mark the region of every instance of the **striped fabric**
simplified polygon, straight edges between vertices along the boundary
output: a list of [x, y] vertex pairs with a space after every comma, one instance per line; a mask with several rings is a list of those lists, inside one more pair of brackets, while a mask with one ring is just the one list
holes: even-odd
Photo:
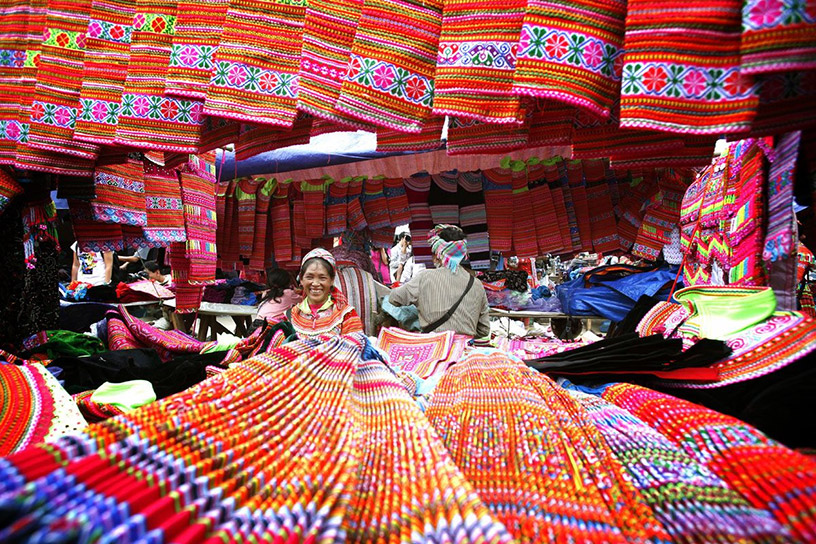
[[168, 257], [171, 269], [176, 298], [176, 303], [175, 312], [180, 314], [193, 313], [197, 311], [200, 306], [203, 296], [203, 285], [192, 284], [189, 280], [190, 274], [190, 261], [186, 254], [186, 248], [184, 243], [171, 243], [168, 248]]
[[186, 242], [186, 236], [180, 186], [177, 172], [145, 161], [144, 166], [144, 177], [147, 215], [147, 225], [143, 228], [145, 238], [150, 242], [161, 245], [166, 245], [172, 242]]
[[576, 218], [580, 239], [580, 251], [592, 251], [592, 238], [589, 207], [588, 204], [586, 190], [586, 184], [583, 171], [583, 165], [581, 161], [567, 161], [566, 165], [570, 191], [574, 211]]
[[620, 89], [620, 66], [623, 55], [624, 35], [624, 22], [627, 12], [627, 3], [620, 0], [582, 0], [578, 2], [566, 0], [550, 1], [532, 0], [528, 2], [518, 46], [518, 59], [514, 76], [514, 89], [517, 93], [550, 99], [575, 106], [594, 116], [607, 119]]
[[243, 178], [238, 181], [235, 191], [235, 200], [237, 208], [237, 226], [239, 253], [240, 257], [250, 258], [252, 254], [255, 241], [254, 233], [257, 192], [261, 185], [265, 182], [265, 178]]
[[423, 123], [419, 132], [409, 133], [386, 127], [380, 127], [376, 128], [377, 138], [377, 152], [415, 151], [437, 149], [442, 145], [442, 136], [445, 120], [445, 116], [432, 116]]
[[137, 0], [131, 41], [130, 58], [119, 114], [119, 120], [116, 130], [116, 143], [129, 146], [184, 153], [195, 153], [198, 149], [203, 123], [201, 112], [202, 101], [184, 98], [173, 98], [165, 96], [165, 77], [171, 56], [172, 43], [178, 12], [178, 0]]
[[723, 0], [716, 2], [691, 2], [672, 0], [657, 4], [648, 0], [629, 0], [626, 20], [625, 55], [622, 74], [620, 127], [696, 134], [725, 134], [748, 130], [758, 105], [757, 87], [741, 72], [740, 61], [741, 0]]
[[496, 124], [488, 123], [473, 119], [465, 119], [457, 117], [449, 117], [448, 138], [446, 142], [447, 154], [452, 155], [483, 153], [500, 153], [528, 147], [529, 125], [525, 123]]
[[290, 194], [290, 183], [279, 181], [272, 196], [272, 200], [270, 206], [270, 216], [271, 236], [274, 240], [274, 257], [276, 262], [280, 263], [293, 260], [293, 251], [289, 194]]
[[189, 262], [189, 272], [187, 280], [190, 284], [197, 285], [214, 282], [215, 278], [217, 254], [216, 240], [217, 218], [215, 214], [216, 205], [215, 196], [216, 189], [215, 176], [215, 163], [198, 157], [193, 157], [180, 174], [186, 235], [186, 256]]
[[810, 5], [805, 6], [794, 3], [782, 3], [764, 2], [760, 0], [746, 0], [742, 7], [742, 34], [740, 42], [740, 51], [741, 73], [750, 74], [770, 73], [784, 71], [803, 71], [816, 69], [816, 15]]
[[562, 179], [563, 161], [559, 156], [542, 162], [544, 169], [544, 176], [547, 182], [553, 202], [554, 209], [558, 219], [556, 226], [561, 238], [561, 253], [572, 253], [572, 242], [571, 231], [564, 193]]
[[144, 164], [140, 161], [131, 159], [122, 164], [98, 167], [94, 173], [94, 178], [96, 198], [91, 203], [95, 220], [103, 222], [126, 224], [141, 227], [147, 226], [147, 220], [144, 178]]
[[[50, 375], [44, 365], [35, 364], [31, 365], [0, 364], [0, 388], [4, 393], [0, 407], [0, 433], [3, 437], [0, 447], [0, 455], [6, 456], [27, 447], [44, 441], [55, 416], [55, 404], [53, 396], [46, 382], [46, 375]], [[58, 386], [54, 391], [60, 391]]]
[[79, 99], [83, 73], [83, 65], [89, 16], [91, 9], [91, 0], [49, 0], [41, 53], [31, 109], [28, 143], [30, 147], [58, 153], [63, 153], [85, 159], [95, 159], [98, 153], [98, 146], [73, 140], [73, 135], [78, 109], [80, 105]]
[[529, 195], [532, 205], [535, 225], [536, 239], [538, 250], [538, 255], [557, 254], [564, 248], [559, 223], [559, 216], [556, 210], [554, 199], [545, 175], [546, 166], [538, 174], [529, 177]]
[[268, 178], [258, 177], [261, 184], [256, 193], [256, 200], [254, 220], [254, 240], [252, 254], [249, 260], [249, 270], [264, 271], [271, 262], [271, 256], [274, 246], [271, 242], [272, 236], [268, 236], [270, 200], [278, 182], [275, 178]]
[[491, 0], [444, 0], [443, 5], [442, 31], [439, 38], [433, 107], [435, 115], [448, 115], [494, 123], [517, 123], [524, 120], [520, 97], [513, 94], [513, 82], [517, 62], [518, 44], [525, 12], [526, 0], [511, 0], [500, 4]]
[[328, 0], [313, 0], [308, 3], [305, 20], [302, 53], [299, 74], [299, 82], [298, 109], [308, 112], [320, 118], [351, 128], [366, 128], [370, 126], [356, 118], [338, 110], [336, 106], [346, 74], [356, 30], [363, 6], [363, 0], [349, 0], [341, 3]]
[[334, 286], [340, 290], [346, 297], [350, 306], [354, 308], [363, 324], [363, 329], [366, 335], [373, 336], [377, 334], [375, 321], [378, 310], [378, 298], [376, 290], [374, 277], [368, 272], [357, 267], [345, 266], [339, 266], [334, 281]]
[[369, 178], [365, 180], [361, 201], [366, 221], [370, 229], [380, 229], [391, 225], [387, 201], [384, 194], [384, 189], [383, 176], [375, 178]]
[[179, 0], [175, 31], [172, 42], [170, 58], [166, 74], [166, 86], [165, 91], [168, 96], [195, 98], [201, 100], [205, 99], [214, 66], [214, 56], [219, 44], [227, 9], [230, 4], [229, 0]]
[[682, 179], [672, 173], [667, 172], [659, 181], [659, 191], [654, 200], [646, 207], [644, 217], [632, 250], [633, 255], [651, 261], [657, 260], [664, 245], [669, 243], [672, 229], [680, 222], [680, 208], [685, 186]]
[[[37, 29], [32, 21], [41, 18], [44, 24], [45, 0], [30, 2], [26, 0], [9, 0], [0, 7], [0, 48], [5, 58], [0, 64], [0, 139], [0, 164], [13, 164], [17, 143], [24, 131], [19, 118], [20, 104], [24, 86], [22, 79], [25, 72], [37, 72], [32, 62], [26, 67], [29, 46], [34, 44], [34, 38], [42, 39], [42, 28]], [[27, 131], [28, 118], [25, 126]], [[34, 56], [34, 51], [32, 51], [32, 61]], [[42, 11], [42, 16], [37, 12]]]
[[610, 194], [609, 184], [606, 178], [606, 174], [608, 170], [608, 162], [599, 159], [582, 160], [586, 186], [587, 200], [589, 209], [593, 251], [601, 253], [607, 253], [619, 249], [619, 242], [613, 206]]
[[128, 69], [135, 4], [132, 0], [94, 0], [87, 29], [83, 71], [80, 93], [80, 111], [77, 117], [73, 137], [78, 140], [100, 144], [112, 145], [114, 141], [120, 104]]
[[331, 182], [328, 187], [328, 193], [326, 199], [326, 228], [325, 230], [327, 235], [336, 236], [343, 233], [346, 229], [347, 219], [347, 204], [348, 180], [337, 180]]
[[422, 126], [430, 116], [442, 11], [442, 0], [421, 1], [417, 0], [365, 0], [350, 55], [347, 74], [336, 105], [337, 109], [369, 123], [406, 132], [420, 132]]
[[73, 231], [78, 244], [78, 248], [82, 251], [96, 251], [100, 252], [109, 251], [120, 251], [124, 249], [123, 236], [121, 225], [113, 223], [103, 223], [94, 220], [92, 208], [88, 202], [69, 198], [68, 203]]
[[402, 178], [385, 178], [383, 181], [384, 187], [383, 191], [386, 198], [389, 212], [390, 225], [394, 227], [410, 224], [411, 218], [411, 211], [404, 184]]
[[576, 108], [570, 105], [566, 105], [553, 101], [541, 99], [537, 99], [536, 104], [531, 114], [525, 120], [528, 132], [528, 147], [569, 145], [573, 142], [574, 122], [576, 114]]
[[[512, 213], [513, 247], [512, 254], [521, 257], [534, 257], [538, 255], [537, 235], [532, 198], [531, 197], [528, 182], [530, 175], [529, 169], [539, 170], [534, 167], [528, 167], [519, 172], [512, 172]], [[537, 177], [534, 171], [531, 176]]]
[[310, 240], [324, 237], [326, 221], [325, 214], [326, 183], [322, 180], [305, 180], [300, 184], [300, 188], [303, 193], [304, 209], [304, 220], [305, 234]]
[[436, 225], [441, 224], [448, 224], [459, 225], [459, 203], [457, 195], [459, 173], [454, 171], [431, 175], [432, 182], [429, 191], [428, 202], [430, 209], [432, 222]]
[[227, 144], [239, 142], [239, 134], [240, 124], [231, 120], [206, 116], [205, 115], [203, 123], [198, 152], [203, 153], [226, 146]]
[[283, 128], [271, 125], [261, 125], [241, 124], [238, 140], [235, 145], [235, 156], [237, 160], [244, 160], [264, 152], [294, 145], [309, 144], [313, 118], [309, 115], [299, 114], [291, 128]]
[[[730, 225], [726, 232], [728, 246], [731, 250], [731, 259], [729, 263], [729, 283], [736, 285], [764, 285], [766, 276], [760, 258], [764, 246], [768, 215], [766, 214], [767, 186], [764, 168], [764, 154], [755, 149], [752, 156], [745, 156], [739, 169], [733, 167], [739, 174], [737, 195], [730, 218]], [[690, 235], [688, 241], [689, 246], [688, 255], [695, 259], [694, 242]]]
[[801, 132], [795, 131], [784, 135], [779, 139], [773, 151], [773, 159], [768, 176], [768, 219], [767, 230], [762, 257], [766, 261], [774, 262], [796, 256], [798, 245], [796, 238], [796, 218], [793, 212], [793, 194], [796, 164], [801, 136]]
[[449, 331], [426, 333], [417, 333], [406, 331], [396, 327], [381, 328], [377, 341], [378, 348], [387, 354], [391, 367], [403, 372], [409, 372], [421, 378], [426, 380], [436, 373], [437, 367], [442, 366], [442, 374], [449, 363], [448, 359], [454, 347], [454, 331]]
[[362, 195], [363, 185], [365, 177], [359, 176], [349, 180], [347, 202], [347, 225], [349, 229], [357, 231], [363, 230], [367, 225], [360, 200]]
[[204, 109], [205, 114], [262, 124], [291, 127], [297, 115], [298, 77], [302, 35], [307, 4], [301, 0], [282, 2], [261, 2], [254, 0], [230, 0], [218, 49], [215, 54], [213, 74], [208, 88]]
[[676, 150], [684, 148], [683, 139], [673, 134], [660, 134], [648, 131], [626, 130], [610, 125], [604, 125], [598, 127], [584, 128], [576, 130], [572, 141], [573, 149], [573, 158], [577, 159], [592, 158], [608, 158], [614, 156], [619, 160], [633, 156], [637, 158], [657, 152], [671, 153]]
[[513, 207], [514, 203], [513, 196], [513, 182], [511, 172], [505, 169], [493, 169], [483, 171], [483, 186], [487, 216], [487, 223], [490, 236], [490, 251], [508, 253], [512, 250], [514, 217]]
[[240, 251], [238, 237], [238, 224], [237, 203], [234, 197], [238, 184], [238, 180], [233, 180], [228, 182], [224, 195], [224, 212], [222, 216], [224, 220], [218, 222], [222, 240], [221, 242], [217, 242], [220, 262], [219, 267], [226, 269], [234, 269], [237, 262], [240, 256]]
[[[422, 173], [404, 179], [404, 185], [411, 212], [411, 218], [409, 226], [412, 233], [425, 233], [434, 227], [428, 202], [428, 197], [432, 181], [430, 175]], [[415, 262], [428, 266], [432, 265], [432, 257], [430, 247], [424, 236], [418, 235], [412, 241], [412, 249]]]
[[476, 270], [490, 268], [490, 249], [485, 202], [483, 188], [483, 177], [481, 172], [461, 172], [458, 177], [457, 200], [459, 204], [459, 224], [467, 236], [469, 260], [472, 268]]

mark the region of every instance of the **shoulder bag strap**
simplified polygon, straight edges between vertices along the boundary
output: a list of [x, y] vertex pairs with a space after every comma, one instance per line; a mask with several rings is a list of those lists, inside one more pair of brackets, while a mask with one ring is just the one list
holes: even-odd
[[474, 283], [475, 279], [471, 274], [466, 288], [460, 297], [444, 315], [435, 321], [425, 326], [422, 330], [422, 332], [427, 333], [431, 332], [450, 319], [465, 297], [470, 290]]

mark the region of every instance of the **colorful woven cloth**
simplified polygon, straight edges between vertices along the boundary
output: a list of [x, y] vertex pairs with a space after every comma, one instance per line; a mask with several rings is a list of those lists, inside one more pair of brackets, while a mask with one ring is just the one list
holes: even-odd
[[434, 224], [459, 224], [459, 204], [457, 198], [458, 181], [459, 173], [455, 171], [431, 175], [432, 182], [430, 187], [428, 201], [431, 213], [431, 218]]
[[656, 4], [647, 0], [632, 0], [627, 5], [625, 51], [621, 83], [620, 124], [622, 128], [643, 128], [670, 132], [700, 134], [725, 134], [748, 130], [759, 103], [757, 86], [741, 71], [740, 58], [741, 0], [690, 3], [676, 0]]
[[570, 253], [572, 249], [572, 239], [570, 218], [574, 219], [574, 212], [571, 217], [566, 208], [567, 200], [565, 197], [564, 185], [567, 183], [565, 166], [562, 157], [554, 157], [554, 158], [543, 161], [543, 173], [550, 191], [557, 219], [554, 228], [553, 236], [560, 235], [562, 253]]
[[94, 0], [92, 6], [86, 34], [86, 44], [79, 102], [80, 106], [74, 130], [74, 139], [99, 144], [112, 145], [115, 138], [120, 106], [129, 64], [130, 48], [136, 4], [131, 0]]
[[[698, 462], [705, 465], [728, 485], [747, 499], [753, 507], [770, 511], [782, 527], [782, 531], [795, 541], [807, 541], [815, 538], [813, 517], [810, 507], [816, 499], [812, 490], [816, 480], [816, 464], [811, 460], [777, 443], [743, 422], [698, 405], [632, 384], [614, 384], [603, 393], [603, 398], [626, 410], [651, 426]], [[791, 479], [789, 474], [796, 474], [797, 478]], [[793, 511], [801, 515], [790, 515]]]
[[120, 251], [124, 249], [122, 226], [114, 223], [106, 223], [95, 221], [93, 209], [88, 202], [72, 199], [67, 200], [73, 229], [80, 251]]
[[390, 327], [381, 329], [377, 341], [378, 348], [387, 354], [389, 363], [394, 368], [406, 372], [410, 372], [426, 380], [436, 373], [437, 367], [441, 366], [443, 371], [447, 368], [454, 340], [454, 331], [448, 331], [424, 334], [408, 332], [397, 328]]
[[474, 119], [468, 119], [457, 117], [449, 117], [448, 138], [446, 142], [447, 155], [452, 155], [486, 153], [500, 153], [528, 147], [529, 135], [529, 125], [525, 123], [509, 123], [501, 124], [487, 123]]
[[666, 174], [659, 182], [660, 191], [657, 198], [653, 199], [650, 205], [646, 207], [645, 214], [632, 250], [633, 255], [652, 261], [657, 260], [664, 245], [669, 242], [671, 232], [680, 220], [680, 209], [684, 186], [682, 179]]
[[178, 173], [174, 170], [164, 168], [145, 160], [144, 165], [144, 177], [147, 220], [147, 224], [143, 229], [146, 240], [156, 245], [166, 245], [173, 242], [186, 242], [186, 232], [184, 226], [184, 218]]
[[119, 112], [119, 120], [116, 130], [116, 143], [129, 146], [184, 153], [197, 152], [203, 125], [202, 101], [165, 96], [165, 75], [170, 61], [172, 44], [178, 12], [178, 0], [137, 0], [134, 20], [128, 71]]
[[341, 266], [337, 268], [334, 282], [334, 286], [345, 295], [349, 303], [356, 311], [363, 325], [363, 329], [366, 335], [373, 336], [377, 334], [375, 319], [378, 311], [378, 297], [375, 284], [375, 279], [371, 273], [357, 266]]
[[364, 186], [361, 201], [367, 225], [371, 229], [379, 229], [391, 226], [391, 220], [389, 215], [388, 204], [384, 194], [384, 189], [383, 176], [375, 178], [367, 178], [364, 182]]
[[270, 206], [270, 223], [274, 241], [274, 259], [279, 263], [285, 262], [293, 260], [293, 252], [291, 224], [291, 216], [289, 196], [290, 188], [290, 183], [284, 182], [279, 182], [272, 196], [272, 200]]
[[142, 162], [130, 159], [122, 164], [97, 167], [94, 173], [94, 179], [96, 198], [91, 203], [95, 221], [124, 224], [142, 227], [147, 226], [147, 220], [144, 177], [144, 166]]
[[335, 236], [341, 234], [346, 230], [347, 218], [346, 219], [347, 204], [348, 180], [329, 181], [325, 203], [326, 209], [325, 233], [331, 236]]
[[[325, 232], [325, 211], [324, 204], [325, 198], [326, 184], [324, 180], [304, 180], [300, 185], [301, 192], [303, 193], [304, 205], [304, 223], [306, 236], [311, 239], [315, 239], [323, 237]], [[387, 216], [387, 208], [385, 211]]]
[[587, 199], [586, 186], [583, 169], [583, 165], [581, 161], [566, 161], [567, 178], [569, 182], [570, 193], [577, 224], [580, 241], [580, 249], [583, 251], [591, 251], [592, 247], [592, 237], [590, 212]]
[[[423, 233], [428, 231], [434, 227], [428, 202], [428, 197], [432, 181], [430, 176], [426, 174], [416, 174], [404, 180], [404, 185], [411, 212], [410, 232]], [[432, 254], [427, 238], [418, 234], [412, 241], [412, 249], [415, 262], [427, 265], [432, 265]]]
[[194, 285], [213, 282], [215, 278], [217, 256], [216, 245], [216, 232], [217, 224], [215, 194], [216, 189], [214, 164], [195, 156], [180, 174], [182, 203], [184, 214], [184, 224], [186, 232], [186, 255], [190, 262], [188, 282]]
[[434, 76], [442, 12], [442, 0], [421, 2], [416, 0], [365, 0], [350, 55], [347, 73], [335, 108], [373, 125], [386, 127], [405, 132], [420, 132], [423, 125], [430, 116], [434, 85]]
[[361, 203], [361, 198], [365, 176], [357, 176], [349, 180], [348, 188], [346, 217], [347, 219], [347, 227], [352, 230], [360, 231], [366, 228], [367, 224]]
[[179, 0], [175, 26], [166, 78], [165, 91], [168, 96], [187, 97], [201, 99], [205, 98], [214, 67], [214, 56], [219, 44], [227, 9], [230, 4], [229, 0]]
[[535, 167], [530, 166], [511, 174], [513, 191], [512, 199], [513, 205], [513, 247], [512, 254], [521, 257], [534, 257], [538, 255], [537, 235], [534, 209], [529, 187], [529, 179], [538, 177], [542, 171], [541, 166]]
[[377, 136], [377, 152], [415, 151], [437, 149], [442, 146], [442, 136], [445, 120], [445, 116], [433, 116], [424, 122], [419, 132], [408, 133], [385, 127], [376, 128]]
[[593, 251], [600, 253], [606, 253], [619, 249], [619, 242], [614, 212], [610, 194], [609, 184], [606, 177], [609, 172], [608, 163], [602, 160], [584, 159], [582, 163], [586, 187], [587, 204], [589, 212]]
[[[237, 230], [239, 249], [239, 253], [241, 257], [250, 258], [253, 252], [253, 247], [256, 242], [254, 231], [255, 221], [255, 214], [258, 189], [266, 182], [265, 178], [243, 178], [238, 181], [235, 191], [235, 203], [237, 207]], [[261, 240], [256, 240], [259, 244]]]
[[48, 4], [48, 9], [31, 110], [28, 143], [30, 147], [58, 153], [64, 153], [84, 159], [96, 159], [98, 146], [73, 140], [73, 134], [80, 103], [79, 99], [83, 73], [83, 62], [91, 4], [91, 0], [81, 0], [66, 2], [51, 0]]
[[23, 192], [23, 188], [17, 181], [4, 171], [0, 170], [0, 215], [2, 213], [11, 201]]
[[483, 184], [488, 230], [490, 234], [490, 250], [500, 252], [511, 252], [513, 240], [513, 181], [511, 171], [504, 169], [492, 169], [483, 171]]
[[24, 73], [36, 72], [33, 62], [36, 52], [32, 49], [28, 67], [26, 63], [29, 46], [34, 46], [36, 37], [38, 48], [42, 40], [42, 28], [35, 29], [31, 21], [41, 17], [44, 24], [46, 0], [31, 2], [24, 0], [16, 0], [4, 3], [0, 10], [0, 49], [3, 53], [0, 62], [0, 164], [13, 165], [18, 141], [28, 128], [28, 119], [25, 119], [25, 125], [21, 124], [19, 115], [23, 94], [24, 83], [22, 78]]
[[624, 39], [624, 23], [627, 13], [626, 3], [619, 1], [606, 2], [595, 0], [545, 2], [538, 0], [528, 2], [518, 46], [518, 58], [514, 79], [514, 92], [545, 98], [576, 106], [594, 116], [608, 118], [620, 88], [620, 67], [622, 63]]
[[0, 362], [0, 431], [0, 455], [6, 456], [30, 446], [47, 441], [51, 442], [63, 435], [80, 432], [86, 424], [70, 397], [43, 364], [15, 364]]
[[468, 479], [492, 511], [519, 543], [563, 538], [590, 541], [621, 542], [643, 540], [669, 541], [670, 537], [634, 486], [631, 479], [582, 408], [567, 393], [548, 378], [524, 366], [521, 362], [495, 350], [477, 350], [451, 367], [435, 389], [426, 414]]
[[337, 110], [336, 106], [348, 69], [352, 46], [363, 5], [363, 0], [351, 0], [341, 3], [325, 0], [309, 1], [306, 12], [303, 35], [302, 56], [299, 73], [299, 92], [297, 106], [299, 110], [308, 112], [322, 119], [328, 120], [337, 125], [354, 128], [367, 128], [369, 125], [343, 112]]
[[187, 257], [186, 243], [174, 242], [168, 246], [167, 256], [171, 269], [172, 279], [176, 295], [176, 299], [175, 312], [179, 314], [192, 313], [198, 310], [202, 302], [204, 286], [198, 283], [194, 284], [190, 282], [191, 260]]
[[471, 267], [476, 270], [490, 268], [490, 254], [489, 237], [487, 225], [487, 217], [483, 189], [483, 177], [481, 172], [461, 172], [458, 178], [457, 200], [459, 204], [459, 224], [467, 236], [469, 258]]
[[434, 257], [440, 261], [443, 266], [454, 272], [462, 261], [468, 259], [468, 244], [466, 240], [459, 240], [447, 241], [440, 237], [440, 232], [446, 228], [454, 227], [453, 225], [437, 224], [428, 234], [428, 242]]
[[458, 0], [446, 0], [443, 4], [442, 30], [439, 38], [433, 106], [434, 115], [454, 115], [461, 118], [470, 118], [493, 123], [520, 123], [523, 119], [520, 97], [513, 94], [513, 79], [517, 62], [518, 43], [527, 2], [523, 0], [513, 0], [499, 5], [489, 0], [466, 2]]
[[411, 211], [404, 184], [402, 178], [385, 178], [383, 181], [384, 186], [383, 191], [387, 202], [390, 221], [390, 226], [396, 227], [409, 224], [411, 220]]
[[740, 52], [741, 72], [745, 74], [755, 74], [785, 71], [803, 71], [816, 69], [816, 18], [811, 7], [794, 4], [767, 2], [759, 0], [749, 0], [742, 6], [742, 34], [740, 44]]
[[285, 128], [267, 125], [254, 125], [242, 124], [235, 147], [235, 154], [236, 160], [244, 160], [264, 152], [295, 145], [309, 144], [313, 117], [306, 114], [299, 114], [291, 128]]
[[[691, 455], [631, 413], [599, 397], [570, 389], [570, 394], [586, 411], [606, 442], [629, 473], [636, 488], [640, 490], [657, 518], [672, 536], [674, 542], [753, 540], [771, 539], [783, 529], [768, 512], [755, 507], [714, 473], [705, 463]], [[645, 465], [660, 465], [662, 470], [641, 470]]]
[[205, 101], [204, 114], [284, 127], [292, 127], [297, 114], [298, 78], [303, 27], [307, 4], [300, 0], [288, 2], [258, 2], [251, 0], [231, 0], [225, 18], [220, 42], [214, 58], [214, 66]]
[[550, 189], [543, 171], [539, 175], [530, 177], [528, 182], [529, 188], [529, 196], [531, 200], [533, 209], [538, 255], [545, 255], [549, 253], [558, 254], [563, 248], [559, 226], [559, 219]]
[[775, 147], [773, 153], [774, 157], [768, 175], [768, 218], [767, 231], [762, 256], [765, 261], [773, 262], [791, 257], [796, 255], [797, 247], [795, 223], [796, 219], [793, 209], [793, 188], [795, 171], [801, 136], [801, 132], [795, 131], [782, 136]]
[[268, 266], [272, 264], [272, 254], [274, 250], [273, 237], [267, 237], [269, 222], [269, 210], [272, 194], [276, 187], [278, 181], [274, 178], [267, 179], [259, 178], [264, 180], [256, 193], [255, 223], [254, 228], [255, 237], [258, 242], [253, 244], [253, 251], [249, 263], [250, 270], [265, 270]]

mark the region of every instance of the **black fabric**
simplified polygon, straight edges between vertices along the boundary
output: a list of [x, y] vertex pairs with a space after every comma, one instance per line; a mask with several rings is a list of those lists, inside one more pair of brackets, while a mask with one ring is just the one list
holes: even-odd
[[69, 330], [76, 332], [86, 332], [90, 331], [90, 325], [104, 319], [106, 313], [115, 308], [110, 304], [91, 302], [79, 302], [60, 307], [59, 314], [58, 329]]
[[117, 383], [138, 379], [150, 381], [159, 399], [184, 390], [206, 378], [205, 366], [219, 363], [224, 357], [223, 351], [203, 354], [181, 354], [163, 364], [155, 350], [147, 348], [110, 351], [87, 357], [60, 357], [53, 360], [52, 364], [63, 369], [61, 378], [67, 391], [72, 394], [97, 388], [105, 382]]
[[612, 338], [607, 338], [586, 346], [561, 353], [526, 361], [529, 366], [539, 371], [557, 375], [561, 371], [571, 373], [594, 373], [631, 371], [635, 372], [650, 371], [668, 371], [683, 368], [704, 367], [720, 361], [731, 354], [731, 349], [722, 341], [706, 339], [701, 340], [692, 347], [684, 352], [681, 339], [666, 339], [661, 335], [657, 334], [641, 338], [636, 333], [632, 333]]
[[509, 289], [521, 292], [526, 292], [528, 288], [528, 273], [523, 270], [504, 270], [502, 271], [490, 271], [480, 272], [477, 277], [484, 282], [495, 282], [503, 279], [506, 280], [505, 287]]
[[21, 295], [24, 289], [26, 271], [23, 252], [23, 229], [21, 217], [23, 203], [22, 198], [14, 198], [0, 215], [0, 239], [3, 243], [3, 248], [0, 252], [0, 276], [3, 280], [3, 287], [0, 291], [0, 347], [1, 348], [16, 354], [23, 339], [27, 336], [23, 330], [24, 318], [22, 311], [23, 301]]
[[637, 326], [646, 314], [657, 304], [663, 299], [646, 295], [642, 295], [635, 304], [635, 306], [629, 311], [624, 319], [616, 324], [608, 333], [607, 338], [620, 336], [627, 334], [635, 333]]
[[85, 299], [94, 302], [111, 302], [116, 303], [118, 300], [115, 287], [107, 284], [103, 284], [90, 287], [87, 290]]
[[422, 332], [427, 333], [432, 332], [450, 319], [458, 308], [462, 301], [471, 289], [475, 282], [474, 276], [470, 275], [467, 286], [460, 297], [446, 313], [438, 319], [422, 328]]

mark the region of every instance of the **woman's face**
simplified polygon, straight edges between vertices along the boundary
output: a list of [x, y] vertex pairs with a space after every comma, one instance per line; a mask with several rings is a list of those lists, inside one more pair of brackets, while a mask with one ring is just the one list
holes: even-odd
[[326, 266], [318, 262], [311, 262], [302, 275], [300, 281], [304, 296], [307, 297], [309, 304], [314, 305], [322, 305], [328, 298], [333, 281]]

